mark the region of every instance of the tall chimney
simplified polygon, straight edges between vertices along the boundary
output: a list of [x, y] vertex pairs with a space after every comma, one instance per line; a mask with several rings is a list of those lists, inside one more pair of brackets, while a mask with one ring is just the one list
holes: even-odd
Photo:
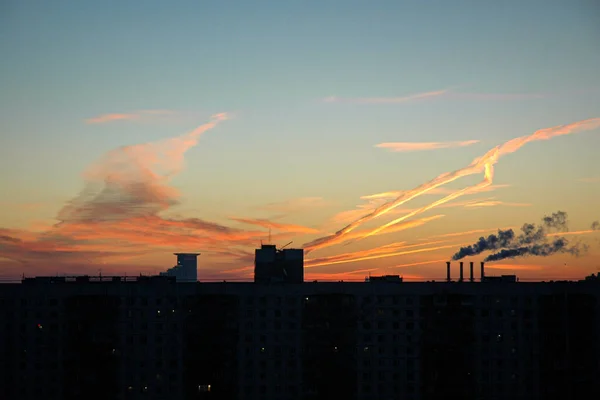
[[451, 281], [451, 263], [449, 260], [447, 263], [446, 261], [447, 267], [447, 276], [446, 281], [449, 282]]
[[481, 281], [483, 282], [485, 277], [484, 266], [485, 263], [483, 262], [481, 262], [481, 271], [480, 273], [481, 277]]
[[470, 282], [473, 282], [474, 280], [474, 262], [470, 262]]
[[461, 260], [460, 265], [460, 271], [459, 282], [463, 282], [463, 264], [464, 264]]

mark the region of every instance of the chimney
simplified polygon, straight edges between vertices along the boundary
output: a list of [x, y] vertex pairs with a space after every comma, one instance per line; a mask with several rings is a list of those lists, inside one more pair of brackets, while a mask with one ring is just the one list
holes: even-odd
[[481, 281], [483, 282], [485, 277], [484, 266], [484, 262], [481, 262]]
[[447, 267], [447, 276], [446, 281], [449, 282], [451, 281], [451, 263], [449, 260], [447, 263], [446, 261]]
[[470, 282], [474, 282], [474, 262], [470, 262]]
[[464, 264], [461, 260], [460, 265], [460, 271], [459, 282], [463, 282], [463, 264]]

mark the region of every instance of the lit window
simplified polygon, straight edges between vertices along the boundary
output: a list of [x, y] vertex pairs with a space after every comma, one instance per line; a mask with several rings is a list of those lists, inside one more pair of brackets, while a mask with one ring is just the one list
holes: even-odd
[[201, 392], [210, 392], [211, 390], [211, 385], [209, 384], [207, 385], [198, 385], [198, 391]]

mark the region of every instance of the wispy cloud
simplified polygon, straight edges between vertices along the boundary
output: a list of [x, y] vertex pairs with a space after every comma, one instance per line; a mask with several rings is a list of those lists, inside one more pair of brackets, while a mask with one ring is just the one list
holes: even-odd
[[[391, 191], [362, 196], [359, 198], [367, 202], [358, 205], [355, 209], [343, 211], [336, 214], [330, 219], [330, 223], [345, 223], [360, 217], [385, 203], [385, 202], [403, 195], [406, 191]], [[475, 204], [480, 203], [479, 207], [488, 206], [498, 206], [502, 205], [509, 206], [526, 206], [525, 203], [508, 203], [496, 201], [494, 197], [480, 198], [469, 200], [452, 202], [439, 206], [439, 208], [450, 208], [471, 206], [476, 208]], [[459, 192], [459, 190], [438, 187], [431, 190], [424, 195], [451, 195]], [[389, 212], [390, 215], [395, 215], [409, 213], [415, 211], [415, 208], [401, 208]], [[500, 184], [489, 186], [480, 190], [480, 192], [487, 192], [510, 186], [511, 185]]]
[[137, 121], [164, 116], [171, 115], [175, 114], [175, 111], [169, 110], [139, 110], [134, 112], [126, 113], [111, 113], [103, 114], [93, 117], [86, 119], [85, 122], [89, 124], [99, 124], [112, 122], [119, 121]]
[[489, 93], [461, 92], [455, 89], [446, 89], [417, 93], [401, 96], [377, 97], [349, 97], [329, 96], [322, 99], [323, 102], [328, 103], [370, 104], [399, 104], [408, 103], [430, 99], [441, 98], [441, 97], [449, 99], [477, 101], [514, 101], [521, 100], [540, 99], [548, 97], [548, 94], [538, 93]]
[[527, 203], [505, 202], [497, 200], [491, 200], [489, 201], [476, 201], [469, 203], [465, 204], [464, 207], [469, 208], [474, 208], [491, 207], [495, 206], [518, 207], [528, 207], [533, 204]]
[[438, 97], [448, 93], [448, 89], [419, 93], [397, 97], [374, 97], [350, 98], [331, 96], [324, 98], [323, 101], [327, 103], [343, 103], [366, 104], [394, 104], [412, 102], [425, 99]]
[[[183, 161], [185, 152], [197, 144], [201, 135], [229, 117], [225, 114], [217, 114], [207, 123], [183, 135], [155, 142], [123, 147], [111, 151], [90, 167], [84, 174], [86, 184], [78, 195], [66, 203], [56, 216], [57, 223], [45, 231], [39, 232], [20, 230], [0, 229], [0, 252], [4, 258], [36, 267], [42, 262], [73, 268], [154, 253], [174, 250], [185, 251], [204, 250], [216, 255], [239, 259], [248, 259], [248, 252], [235, 246], [252, 246], [265, 236], [264, 230], [244, 230], [197, 218], [185, 218], [170, 216], [171, 207], [179, 203], [179, 192], [169, 184], [169, 180], [183, 168]], [[282, 239], [287, 233], [283, 232], [273, 236]]]
[[582, 178], [580, 178], [577, 180], [581, 182], [592, 183], [599, 183], [600, 181], [600, 177], [586, 177]]
[[[443, 243], [444, 241], [430, 242], [410, 245], [406, 245], [405, 242], [398, 242], [366, 250], [345, 253], [333, 256], [308, 259], [305, 262], [305, 268], [312, 268], [322, 266], [346, 263], [355, 262], [385, 258], [411, 254], [416, 254], [426, 252], [431, 252], [439, 250], [452, 248], [458, 246], [454, 244], [438, 246], [437, 244]], [[422, 248], [413, 249], [416, 247], [424, 247]], [[431, 246], [429, 247], [422, 246]]]
[[439, 142], [387, 142], [378, 144], [374, 147], [387, 149], [393, 152], [409, 152], [433, 150], [451, 148], [464, 147], [476, 144], [480, 142], [479, 140], [469, 140], [465, 141]]
[[523, 100], [536, 99], [540, 99], [548, 97], [548, 95], [541, 93], [478, 93], [456, 92], [452, 92], [450, 97], [457, 99], [481, 101], [495, 101], [493, 100], [500, 101]]
[[[361, 196], [360, 199], [363, 200], [374, 200], [383, 201], [383, 200], [395, 198], [405, 193], [407, 191], [388, 191], [369, 195]], [[437, 187], [428, 191], [425, 195], [446, 195], [456, 193], [459, 189], [453, 189], [441, 187]], [[498, 189], [509, 187], [511, 185], [505, 184], [493, 184], [479, 191], [479, 193], [494, 191]]]
[[304, 233], [306, 234], [317, 233], [320, 231], [318, 229], [310, 228], [305, 226], [293, 224], [273, 222], [266, 219], [255, 219], [247, 218], [231, 217], [230, 219], [241, 223], [250, 225], [254, 225], [269, 229], [292, 233]]
[[[429, 217], [421, 218], [409, 221], [404, 221], [389, 227], [377, 233], [377, 235], [395, 233], [425, 225], [427, 223], [444, 217], [444, 215], [434, 215]], [[351, 243], [354, 240], [362, 237], [368, 231], [358, 231], [349, 234], [341, 238], [336, 238], [336, 239], [323, 242], [316, 241], [309, 246], [304, 246], [305, 250], [310, 251], [327, 247], [343, 242], [347, 244]]]
[[539, 271], [544, 269], [544, 266], [538, 265], [532, 265], [510, 264], [489, 264], [485, 267], [488, 269], [507, 270], [512, 270], [516, 271], [520, 270], [524, 271], [525, 270], [535, 270]]
[[330, 202], [320, 197], [303, 197], [301, 198], [291, 199], [279, 202], [275, 202], [260, 206], [255, 208], [258, 210], [286, 213], [305, 211], [303, 210], [318, 208], [327, 206], [331, 204]]
[[319, 245], [336, 240], [341, 236], [345, 236], [359, 226], [384, 215], [411, 200], [433, 189], [450, 183], [467, 176], [483, 173], [483, 180], [474, 185], [468, 186], [452, 194], [439, 199], [402, 216], [377, 227], [364, 236], [364, 239], [392, 225], [450, 202], [462, 196], [474, 194], [493, 184], [494, 172], [494, 166], [503, 155], [513, 153], [529, 142], [544, 140], [548, 140], [554, 137], [572, 134], [583, 131], [596, 129], [600, 127], [600, 118], [593, 118], [564, 125], [541, 129], [529, 135], [514, 138], [491, 149], [483, 155], [476, 158], [467, 166], [451, 172], [446, 172], [427, 182], [420, 185], [398, 197], [379, 206], [367, 214], [351, 222], [332, 235], [315, 239], [303, 246], [310, 247], [318, 243]]

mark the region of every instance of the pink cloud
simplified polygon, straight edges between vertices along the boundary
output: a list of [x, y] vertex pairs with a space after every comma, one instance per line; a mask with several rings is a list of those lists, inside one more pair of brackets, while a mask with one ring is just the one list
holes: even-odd
[[445, 89], [441, 90], [420, 93], [397, 97], [376, 97], [354, 98], [346, 98], [334, 96], [330, 96], [323, 99], [324, 102], [329, 103], [343, 103], [366, 104], [393, 104], [404, 103], [442, 96], [449, 91]]
[[89, 118], [85, 120], [86, 123], [91, 124], [99, 124], [112, 122], [117, 121], [139, 121], [139, 120], [151, 118], [159, 116], [171, 115], [176, 112], [169, 110], [159, 110], [141, 110], [129, 113], [112, 113], [104, 114]]
[[466, 141], [440, 142], [388, 142], [375, 145], [375, 147], [388, 149], [394, 152], [404, 152], [423, 151], [448, 148], [465, 147], [481, 142], [478, 140], [468, 140]]

